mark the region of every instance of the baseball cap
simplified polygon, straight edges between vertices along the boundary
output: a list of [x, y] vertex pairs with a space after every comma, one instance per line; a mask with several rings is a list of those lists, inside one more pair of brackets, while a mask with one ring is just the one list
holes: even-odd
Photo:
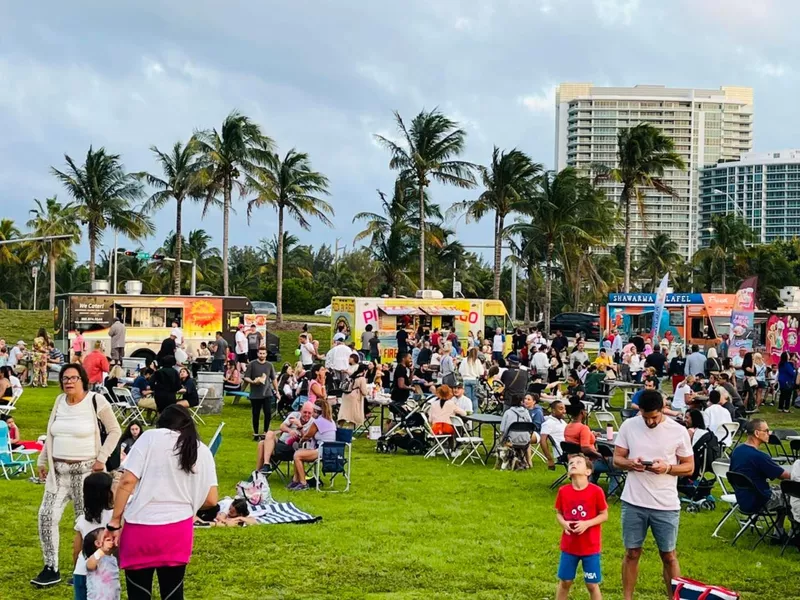
[[338, 333], [334, 335], [333, 340], [335, 342], [340, 342], [345, 340], [345, 336], [341, 333]]
[[24, 340], [19, 340], [17, 343], [17, 345], [25, 346], [26, 344]]

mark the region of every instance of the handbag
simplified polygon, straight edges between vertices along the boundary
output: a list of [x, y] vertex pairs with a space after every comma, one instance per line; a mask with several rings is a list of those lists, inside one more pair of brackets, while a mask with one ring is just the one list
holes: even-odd
[[682, 577], [672, 578], [671, 584], [673, 591], [673, 600], [738, 600], [742, 597], [738, 593], [719, 586], [705, 584], [698, 581]]
[[[111, 472], [119, 468], [121, 461], [121, 448], [119, 442], [115, 448], [109, 456], [105, 464], [107, 472]], [[100, 433], [101, 445], [104, 444], [108, 434], [104, 425], [97, 415], [98, 410], [97, 403], [97, 393], [92, 391], [92, 402]]]

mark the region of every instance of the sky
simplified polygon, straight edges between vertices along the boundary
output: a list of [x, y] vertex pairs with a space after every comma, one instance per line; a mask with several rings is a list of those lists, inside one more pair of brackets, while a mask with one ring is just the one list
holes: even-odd
[[[468, 134], [465, 160], [488, 164], [493, 146], [522, 149], [547, 168], [553, 168], [555, 86], [562, 82], [592, 82], [597, 85], [663, 84], [674, 87], [752, 86], [754, 90], [754, 151], [800, 148], [800, 123], [795, 106], [800, 93], [799, 53], [794, 26], [800, 14], [800, 3], [771, 0], [663, 0], [406, 0], [402, 2], [329, 0], [280, 2], [185, 0], [108, 3], [0, 0], [0, 217], [26, 223], [35, 198], [68, 197], [50, 173], [50, 166], [63, 167], [65, 153], [81, 162], [90, 145], [118, 153], [129, 171], [156, 170], [150, 145], [164, 149], [189, 138], [194, 130], [217, 127], [234, 108], [256, 120], [284, 153], [292, 147], [309, 154], [314, 168], [329, 176], [334, 228], [315, 222], [311, 232], [303, 232], [289, 219], [286, 228], [306, 243], [351, 245], [360, 227], [351, 221], [356, 211], [379, 210], [377, 189], [391, 191], [395, 174], [388, 169], [388, 153], [374, 141], [374, 133], [395, 137], [392, 110], [409, 120], [422, 109], [438, 108], [461, 124]], [[255, 244], [276, 234], [275, 212], [262, 208], [247, 225], [244, 200], [236, 199], [231, 228], [231, 245]], [[491, 216], [482, 223], [451, 222], [462, 244], [492, 244]], [[219, 244], [222, 236], [221, 218], [213, 211], [203, 220], [199, 206], [184, 209], [184, 231], [204, 227]], [[156, 213], [157, 235], [144, 245], [153, 252], [174, 226], [174, 206]], [[480, 190], [455, 190], [434, 185], [430, 195], [445, 208], [455, 201], [476, 198]], [[88, 258], [85, 240], [78, 256]], [[111, 247], [114, 236], [106, 235], [104, 246]]]

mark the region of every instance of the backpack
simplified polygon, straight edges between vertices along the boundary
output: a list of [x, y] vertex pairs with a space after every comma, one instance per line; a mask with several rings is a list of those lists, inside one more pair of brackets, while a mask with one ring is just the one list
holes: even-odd
[[[119, 468], [121, 460], [120, 455], [121, 448], [119, 443], [115, 448], [109, 456], [105, 464], [107, 472], [111, 472]], [[97, 415], [98, 411], [96, 395], [94, 391], [92, 394], [92, 402], [97, 422], [99, 427], [100, 433], [101, 444], [104, 444], [108, 436], [107, 432], [104, 425]]]
[[274, 503], [268, 481], [264, 474], [257, 470], [252, 472], [250, 479], [246, 481], [239, 482], [236, 487], [237, 496], [245, 498], [250, 505], [255, 506], [265, 505]]
[[296, 394], [297, 397], [302, 396], [308, 396], [309, 387], [309, 383], [308, 378], [304, 376], [299, 382]]

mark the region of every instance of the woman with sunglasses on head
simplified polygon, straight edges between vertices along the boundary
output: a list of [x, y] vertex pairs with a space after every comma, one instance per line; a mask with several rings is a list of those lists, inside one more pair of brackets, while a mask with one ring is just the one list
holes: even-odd
[[[105, 462], [115, 449], [122, 431], [110, 405], [102, 395], [89, 391], [88, 375], [80, 364], [67, 364], [60, 370], [59, 381], [63, 393], [58, 396], [49, 418], [45, 444], [38, 460], [39, 477], [45, 480], [45, 491], [38, 515], [38, 529], [45, 565], [39, 575], [30, 582], [37, 587], [47, 587], [57, 584], [61, 579], [58, 563], [59, 547], [59, 524], [67, 503], [73, 501], [76, 515], [83, 513], [83, 481], [91, 472], [105, 471]], [[107, 437], [101, 442], [101, 423]]]

